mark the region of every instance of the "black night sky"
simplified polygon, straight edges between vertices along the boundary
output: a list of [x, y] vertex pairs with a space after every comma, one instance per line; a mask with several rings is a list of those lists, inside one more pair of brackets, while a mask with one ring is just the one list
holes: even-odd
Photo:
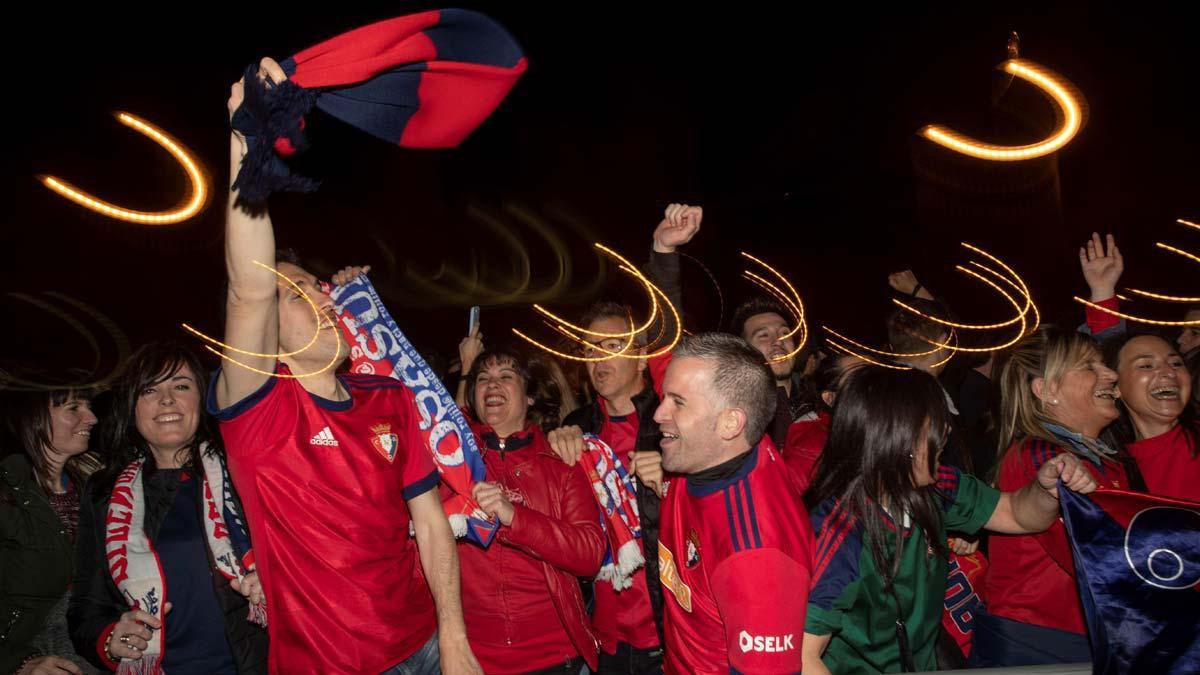
[[[484, 332], [497, 339], [513, 325], [538, 330], [530, 302], [573, 312], [606, 290], [637, 297], [613, 267], [599, 264], [589, 245], [601, 240], [640, 263], [667, 202], [697, 202], [706, 208], [702, 234], [686, 250], [714, 271], [729, 305], [747, 295], [737, 250], [751, 251], [789, 275], [808, 304], [813, 324], [830, 323], [868, 340], [879, 340], [888, 299], [887, 273], [910, 266], [965, 319], [994, 320], [1006, 311], [993, 293], [953, 272], [963, 239], [990, 249], [1025, 275], [1048, 318], [1076, 322], [1082, 314], [1069, 297], [1085, 291], [1075, 255], [1088, 232], [1115, 232], [1125, 254], [1129, 284], [1176, 294], [1196, 289], [1194, 267], [1152, 247], [1157, 240], [1200, 251], [1200, 235], [1173, 224], [1175, 217], [1200, 219], [1195, 26], [1190, 16], [1148, 4], [964, 3], [873, 10], [868, 3], [825, 3], [822, 9], [782, 15], [774, 3], [726, 4], [467, 2], [501, 21], [524, 47], [531, 67], [498, 112], [458, 150], [416, 151], [392, 148], [315, 112], [305, 170], [325, 180], [319, 193], [275, 199], [272, 211], [279, 243], [298, 247], [319, 274], [351, 262], [368, 263], [398, 321], [420, 346], [450, 356], [466, 327], [468, 305], [483, 304]], [[155, 337], [184, 337], [181, 321], [220, 335], [223, 294], [222, 221], [228, 146], [224, 99], [243, 67], [263, 55], [280, 57], [371, 21], [435, 7], [429, 4], [337, 3], [256, 9], [182, 3], [136, 8], [100, 2], [84, 10], [37, 2], [9, 25], [4, 181], [9, 206], [1, 254], [5, 324], [0, 369], [31, 380], [52, 365], [108, 372], [121, 350], [113, 332], [135, 345]], [[954, 160], [914, 134], [931, 121], [999, 142], [1029, 142], [1053, 126], [1053, 108], [1019, 81], [998, 99], [1007, 34], [1020, 33], [1022, 56], [1061, 72], [1086, 95], [1088, 124], [1067, 148], [1046, 160], [1000, 166]], [[38, 174], [55, 174], [114, 202], [144, 209], [169, 208], [183, 197], [183, 174], [156, 145], [114, 122], [111, 110], [131, 111], [166, 129], [198, 155], [210, 172], [217, 195], [201, 216], [176, 226], [148, 227], [101, 218], [59, 198], [35, 181]], [[719, 296], [696, 264], [686, 264], [685, 306], [692, 331], [717, 327]], [[115, 332], [71, 301], [110, 319]], [[1170, 318], [1173, 308], [1151, 307], [1146, 312]]]

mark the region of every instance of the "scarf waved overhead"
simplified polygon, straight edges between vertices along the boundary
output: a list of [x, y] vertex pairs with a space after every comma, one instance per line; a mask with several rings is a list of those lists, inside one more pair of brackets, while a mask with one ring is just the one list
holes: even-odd
[[346, 33], [302, 51], [280, 63], [288, 79], [277, 85], [258, 79], [258, 65], [249, 66], [244, 73], [244, 101], [233, 116], [232, 127], [247, 137], [248, 150], [233, 186], [238, 192], [238, 204], [261, 208], [273, 191], [311, 192], [318, 186], [314, 180], [292, 174], [284, 159], [307, 148], [304, 117], [313, 106], [384, 141], [411, 148], [444, 148], [457, 146], [496, 109], [528, 66], [516, 41], [494, 20], [470, 10], [449, 9], [428, 11], [378, 22]]
[[[154, 615], [161, 621], [167, 592], [161, 561], [144, 530], [145, 496], [141, 475], [145, 458], [133, 462], [123, 469], [115, 481], [106, 517], [106, 554], [113, 581], [130, 607]], [[202, 479], [203, 523], [208, 548], [219, 571], [226, 579], [243, 581], [254, 563], [246, 528], [238, 513], [225, 467], [218, 457], [207, 452], [207, 443], [198, 448], [204, 471]], [[166, 625], [163, 630], [155, 630], [141, 659], [121, 659], [118, 674], [160, 674], [164, 652]], [[251, 605], [247, 619], [261, 626], [266, 626], [265, 604]]]
[[584, 438], [585, 448], [580, 460], [592, 484], [593, 491], [604, 517], [601, 522], [607, 537], [607, 546], [602, 568], [595, 579], [610, 582], [618, 592], [632, 585], [632, 573], [646, 562], [639, 545], [641, 533], [636, 491], [631, 477], [612, 449], [595, 435], [587, 434]]
[[351, 347], [351, 367], [354, 372], [387, 376], [401, 381], [413, 394], [417, 404], [420, 431], [442, 480], [455, 494], [443, 504], [456, 536], [463, 537], [487, 547], [496, 533], [497, 524], [487, 517], [470, 496], [474, 483], [484, 479], [486, 470], [475, 436], [461, 411], [434, 372], [400, 330], [364, 273], [348, 284], [333, 288], [331, 296], [335, 303], [341, 329]]

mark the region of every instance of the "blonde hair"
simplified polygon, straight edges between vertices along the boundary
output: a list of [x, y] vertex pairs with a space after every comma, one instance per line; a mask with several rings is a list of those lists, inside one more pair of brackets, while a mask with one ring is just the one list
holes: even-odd
[[1056, 421], [1045, 412], [1044, 403], [1034, 395], [1032, 387], [1034, 380], [1040, 378], [1047, 384], [1058, 383], [1069, 370], [1099, 354], [1098, 346], [1091, 337], [1073, 330], [1066, 330], [1051, 326], [1046, 326], [1022, 340], [1000, 359], [997, 379], [1000, 390], [1000, 420], [998, 456], [1002, 458], [1008, 448], [1019, 441], [1032, 437], [1058, 443], [1044, 427], [1044, 423]]

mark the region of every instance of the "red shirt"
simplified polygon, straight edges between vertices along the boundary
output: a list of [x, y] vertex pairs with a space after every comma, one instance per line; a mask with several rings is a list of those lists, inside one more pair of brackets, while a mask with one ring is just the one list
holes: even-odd
[[[632, 586], [618, 592], [610, 582], [597, 581], [593, 584], [595, 605], [593, 615], [593, 629], [604, 651], [609, 654], [616, 654], [618, 642], [623, 642], [637, 649], [650, 649], [660, 645], [647, 585], [646, 570], [642, 567], [635, 571], [632, 578]], [[609, 416], [604, 421], [598, 437], [615, 451], [628, 468], [630, 456], [635, 449], [639, 423], [636, 413], [618, 417]], [[606, 411], [604, 400], [599, 399], [600, 408]]]
[[[271, 378], [255, 393], [224, 410], [216, 410], [215, 393], [209, 396], [209, 409], [220, 421], [231, 475], [241, 497], [254, 544], [255, 559], [269, 606], [270, 666], [271, 673], [347, 673], [380, 672], [408, 658], [429, 640], [436, 628], [434, 605], [420, 568], [415, 541], [409, 534], [410, 516], [406, 501], [437, 487], [439, 477], [417, 426], [415, 401], [409, 391], [395, 379], [370, 375], [339, 375], [350, 396], [348, 401], [332, 401], [307, 393], [296, 379]], [[288, 374], [287, 366], [279, 364], [276, 372]]]
[[1126, 449], [1135, 458], [1150, 493], [1200, 502], [1200, 460], [1184, 432], [1184, 426], [1178, 423], [1174, 429], [1164, 434], [1129, 444]]
[[802, 492], [808, 487], [824, 446], [829, 434], [830, 416], [823, 411], [818, 413], [816, 419], [795, 421], [789, 428], [784, 448], [782, 452], [784, 460], [796, 479]]
[[660, 580], [664, 588], [665, 671], [669, 673], [799, 672], [805, 616], [812, 564], [813, 533], [797, 484], [766, 436], [739, 469], [730, 477], [702, 485], [689, 485], [686, 476], [671, 479], [663, 507], [659, 546]]
[[[1085, 624], [1075, 578], [1073, 560], [1061, 516], [1047, 531], [1038, 534], [1011, 535], [991, 534], [989, 542], [989, 568], [985, 587], [989, 613], [1016, 621], [1082, 634], [1086, 632]], [[1065, 450], [1045, 440], [1030, 438], [1010, 448], [1002, 459], [997, 485], [1003, 493], [1019, 490], [1033, 481], [1042, 464]], [[1084, 458], [1080, 463], [1091, 471], [1099, 487], [1129, 489], [1128, 480], [1122, 467], [1107, 460], [1101, 468]]]

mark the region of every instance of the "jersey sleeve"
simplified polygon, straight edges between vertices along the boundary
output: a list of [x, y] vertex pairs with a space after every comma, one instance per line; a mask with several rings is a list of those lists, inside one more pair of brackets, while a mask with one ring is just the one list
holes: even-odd
[[[1121, 324], [1122, 319], [1106, 312], [1087, 306], [1085, 311], [1087, 331], [1090, 335], [1099, 338], [1105, 332], [1117, 327]], [[1100, 306], [1113, 311], [1119, 310], [1119, 300], [1115, 297], [1095, 303]]]
[[943, 465], [939, 469], [939, 473], [936, 488], [945, 512], [945, 529], [971, 534], [980, 530], [993, 514], [999, 501], [1000, 492], [984, 483], [973, 476], [963, 473], [955, 467]]
[[[222, 435], [227, 443], [236, 442], [245, 445], [259, 445], [264, 438], [271, 438], [273, 430], [285, 429], [293, 425], [296, 415], [296, 405], [287, 405], [286, 399], [294, 398], [293, 382], [270, 376], [256, 391], [223, 409], [219, 407], [216, 399], [217, 383], [222, 371], [218, 369], [212, 376], [205, 403], [207, 412], [215, 417], [220, 424]], [[277, 363], [276, 372], [280, 369]]]
[[724, 622], [727, 651], [732, 672], [799, 672], [801, 665], [801, 647], [805, 628], [806, 594], [810, 581], [810, 571], [807, 566], [777, 548], [760, 548], [733, 554], [720, 563], [711, 578], [711, 590]]
[[401, 421], [401, 427], [396, 431], [400, 447], [404, 454], [403, 463], [401, 467], [404, 499], [409, 500], [437, 487], [440, 481], [440, 476], [434, 463], [430, 449], [424, 433], [420, 430], [418, 422], [417, 403], [412, 393], [406, 386], [397, 390], [398, 417]]
[[845, 512], [834, 510], [820, 526], [816, 544], [811, 586], [809, 593], [805, 631], [814, 635], [828, 635], [838, 632], [842, 626], [844, 613], [854, 606], [861, 583], [861, 562], [862, 542], [860, 530]]

